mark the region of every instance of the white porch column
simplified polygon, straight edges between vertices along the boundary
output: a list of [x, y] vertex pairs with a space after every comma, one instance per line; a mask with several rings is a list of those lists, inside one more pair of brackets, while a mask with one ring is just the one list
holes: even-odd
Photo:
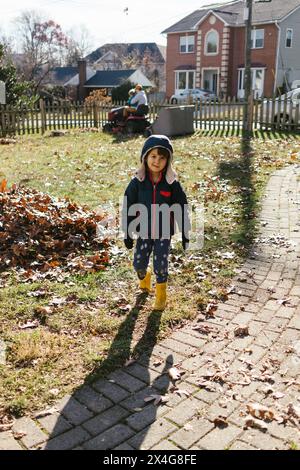
[[229, 62], [229, 58], [230, 36], [230, 28], [226, 25], [223, 30], [223, 38], [221, 54], [221, 67], [220, 88], [220, 92], [224, 93], [224, 95], [228, 95], [228, 78]]
[[200, 77], [201, 71], [201, 57], [202, 37], [202, 31], [198, 31], [197, 38], [196, 57], [196, 82], [195, 84], [196, 88], [201, 88], [201, 81]]

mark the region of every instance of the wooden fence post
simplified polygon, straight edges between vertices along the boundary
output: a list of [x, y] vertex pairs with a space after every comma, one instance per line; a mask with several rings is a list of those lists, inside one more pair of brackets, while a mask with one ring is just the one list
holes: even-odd
[[94, 102], [93, 105], [93, 126], [96, 128], [100, 127], [99, 126], [98, 117], [98, 113], [99, 103]]
[[46, 129], [46, 121], [45, 108], [45, 104], [43, 99], [40, 99], [39, 102], [40, 106], [41, 120], [41, 126], [42, 134], [44, 134]]

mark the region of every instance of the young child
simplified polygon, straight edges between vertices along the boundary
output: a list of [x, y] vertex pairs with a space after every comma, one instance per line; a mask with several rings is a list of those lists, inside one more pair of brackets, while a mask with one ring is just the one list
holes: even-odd
[[[137, 233], [138, 237], [136, 243], [133, 265], [140, 280], [140, 288], [150, 293], [151, 287], [151, 270], [148, 266], [151, 253], [153, 252], [153, 265], [156, 278], [156, 294], [154, 310], [164, 310], [166, 303], [166, 294], [168, 274], [168, 260], [171, 238], [174, 233], [174, 220], [182, 232], [182, 244], [185, 251], [189, 242], [188, 233], [190, 226], [188, 214], [187, 198], [178, 180], [177, 174], [172, 167], [173, 149], [171, 142], [165, 135], [152, 135], [144, 143], [141, 154], [141, 166], [125, 191], [122, 219], [123, 229], [125, 233], [124, 245], [130, 250], [133, 246], [133, 234]], [[135, 229], [131, 229], [133, 220], [137, 223]], [[135, 209], [135, 215], [131, 214], [130, 208]], [[160, 213], [163, 209], [168, 211]], [[175, 211], [171, 208], [180, 209]]]
[[128, 106], [130, 107], [131, 106], [131, 102], [134, 97], [136, 93], [136, 91], [133, 87], [133, 89], [130, 89], [128, 93], [127, 107]]

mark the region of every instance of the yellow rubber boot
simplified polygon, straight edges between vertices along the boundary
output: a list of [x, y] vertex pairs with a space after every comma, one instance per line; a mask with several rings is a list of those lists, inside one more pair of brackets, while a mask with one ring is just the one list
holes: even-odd
[[160, 311], [164, 310], [164, 309], [166, 305], [166, 296], [167, 282], [163, 283], [157, 283], [156, 286], [156, 294], [155, 303], [153, 309], [156, 310]]
[[146, 275], [144, 279], [140, 280], [140, 289], [145, 290], [149, 293], [151, 290], [151, 270], [152, 269], [148, 268], [147, 269]]

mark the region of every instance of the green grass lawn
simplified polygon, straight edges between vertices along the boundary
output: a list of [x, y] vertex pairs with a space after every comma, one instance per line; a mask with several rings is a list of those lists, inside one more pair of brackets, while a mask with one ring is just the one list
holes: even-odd
[[[75, 274], [63, 282], [46, 278], [43, 282], [21, 283], [8, 271], [5, 287], [0, 288], [0, 337], [7, 346], [7, 363], [0, 367], [0, 409], [15, 415], [20, 415], [46, 406], [95, 376], [104, 374], [121, 364], [131, 356], [137, 357], [177, 324], [193, 318], [212, 300], [222, 300], [238, 265], [242, 262], [255, 235], [259, 199], [270, 172], [286, 164], [298, 162], [300, 154], [300, 140], [295, 137], [269, 135], [255, 137], [250, 148], [242, 146], [240, 137], [209, 133], [197, 133], [192, 136], [173, 139], [175, 151], [174, 164], [191, 204], [205, 204], [205, 235], [203, 248], [184, 254], [179, 244], [174, 246], [170, 259], [169, 300], [166, 309], [161, 316], [152, 312], [153, 295], [146, 298], [137, 297], [138, 283], [132, 268], [132, 254], [126, 251], [121, 241], [115, 242], [119, 249], [118, 256], [112, 257], [112, 264], [103, 272], [81, 276]], [[7, 179], [9, 185], [16, 183], [42, 191], [58, 197], [67, 197], [90, 208], [117, 207], [125, 188], [138, 165], [143, 138], [120, 139], [100, 133], [73, 131], [62, 137], [36, 136], [20, 136], [14, 145], [0, 146], [0, 180]], [[31, 330], [21, 330], [18, 325], [39, 318], [39, 327]], [[49, 305], [54, 297], [64, 300], [48, 314], [41, 308]], [[44, 295], [38, 298], [29, 294], [43, 288]]]

